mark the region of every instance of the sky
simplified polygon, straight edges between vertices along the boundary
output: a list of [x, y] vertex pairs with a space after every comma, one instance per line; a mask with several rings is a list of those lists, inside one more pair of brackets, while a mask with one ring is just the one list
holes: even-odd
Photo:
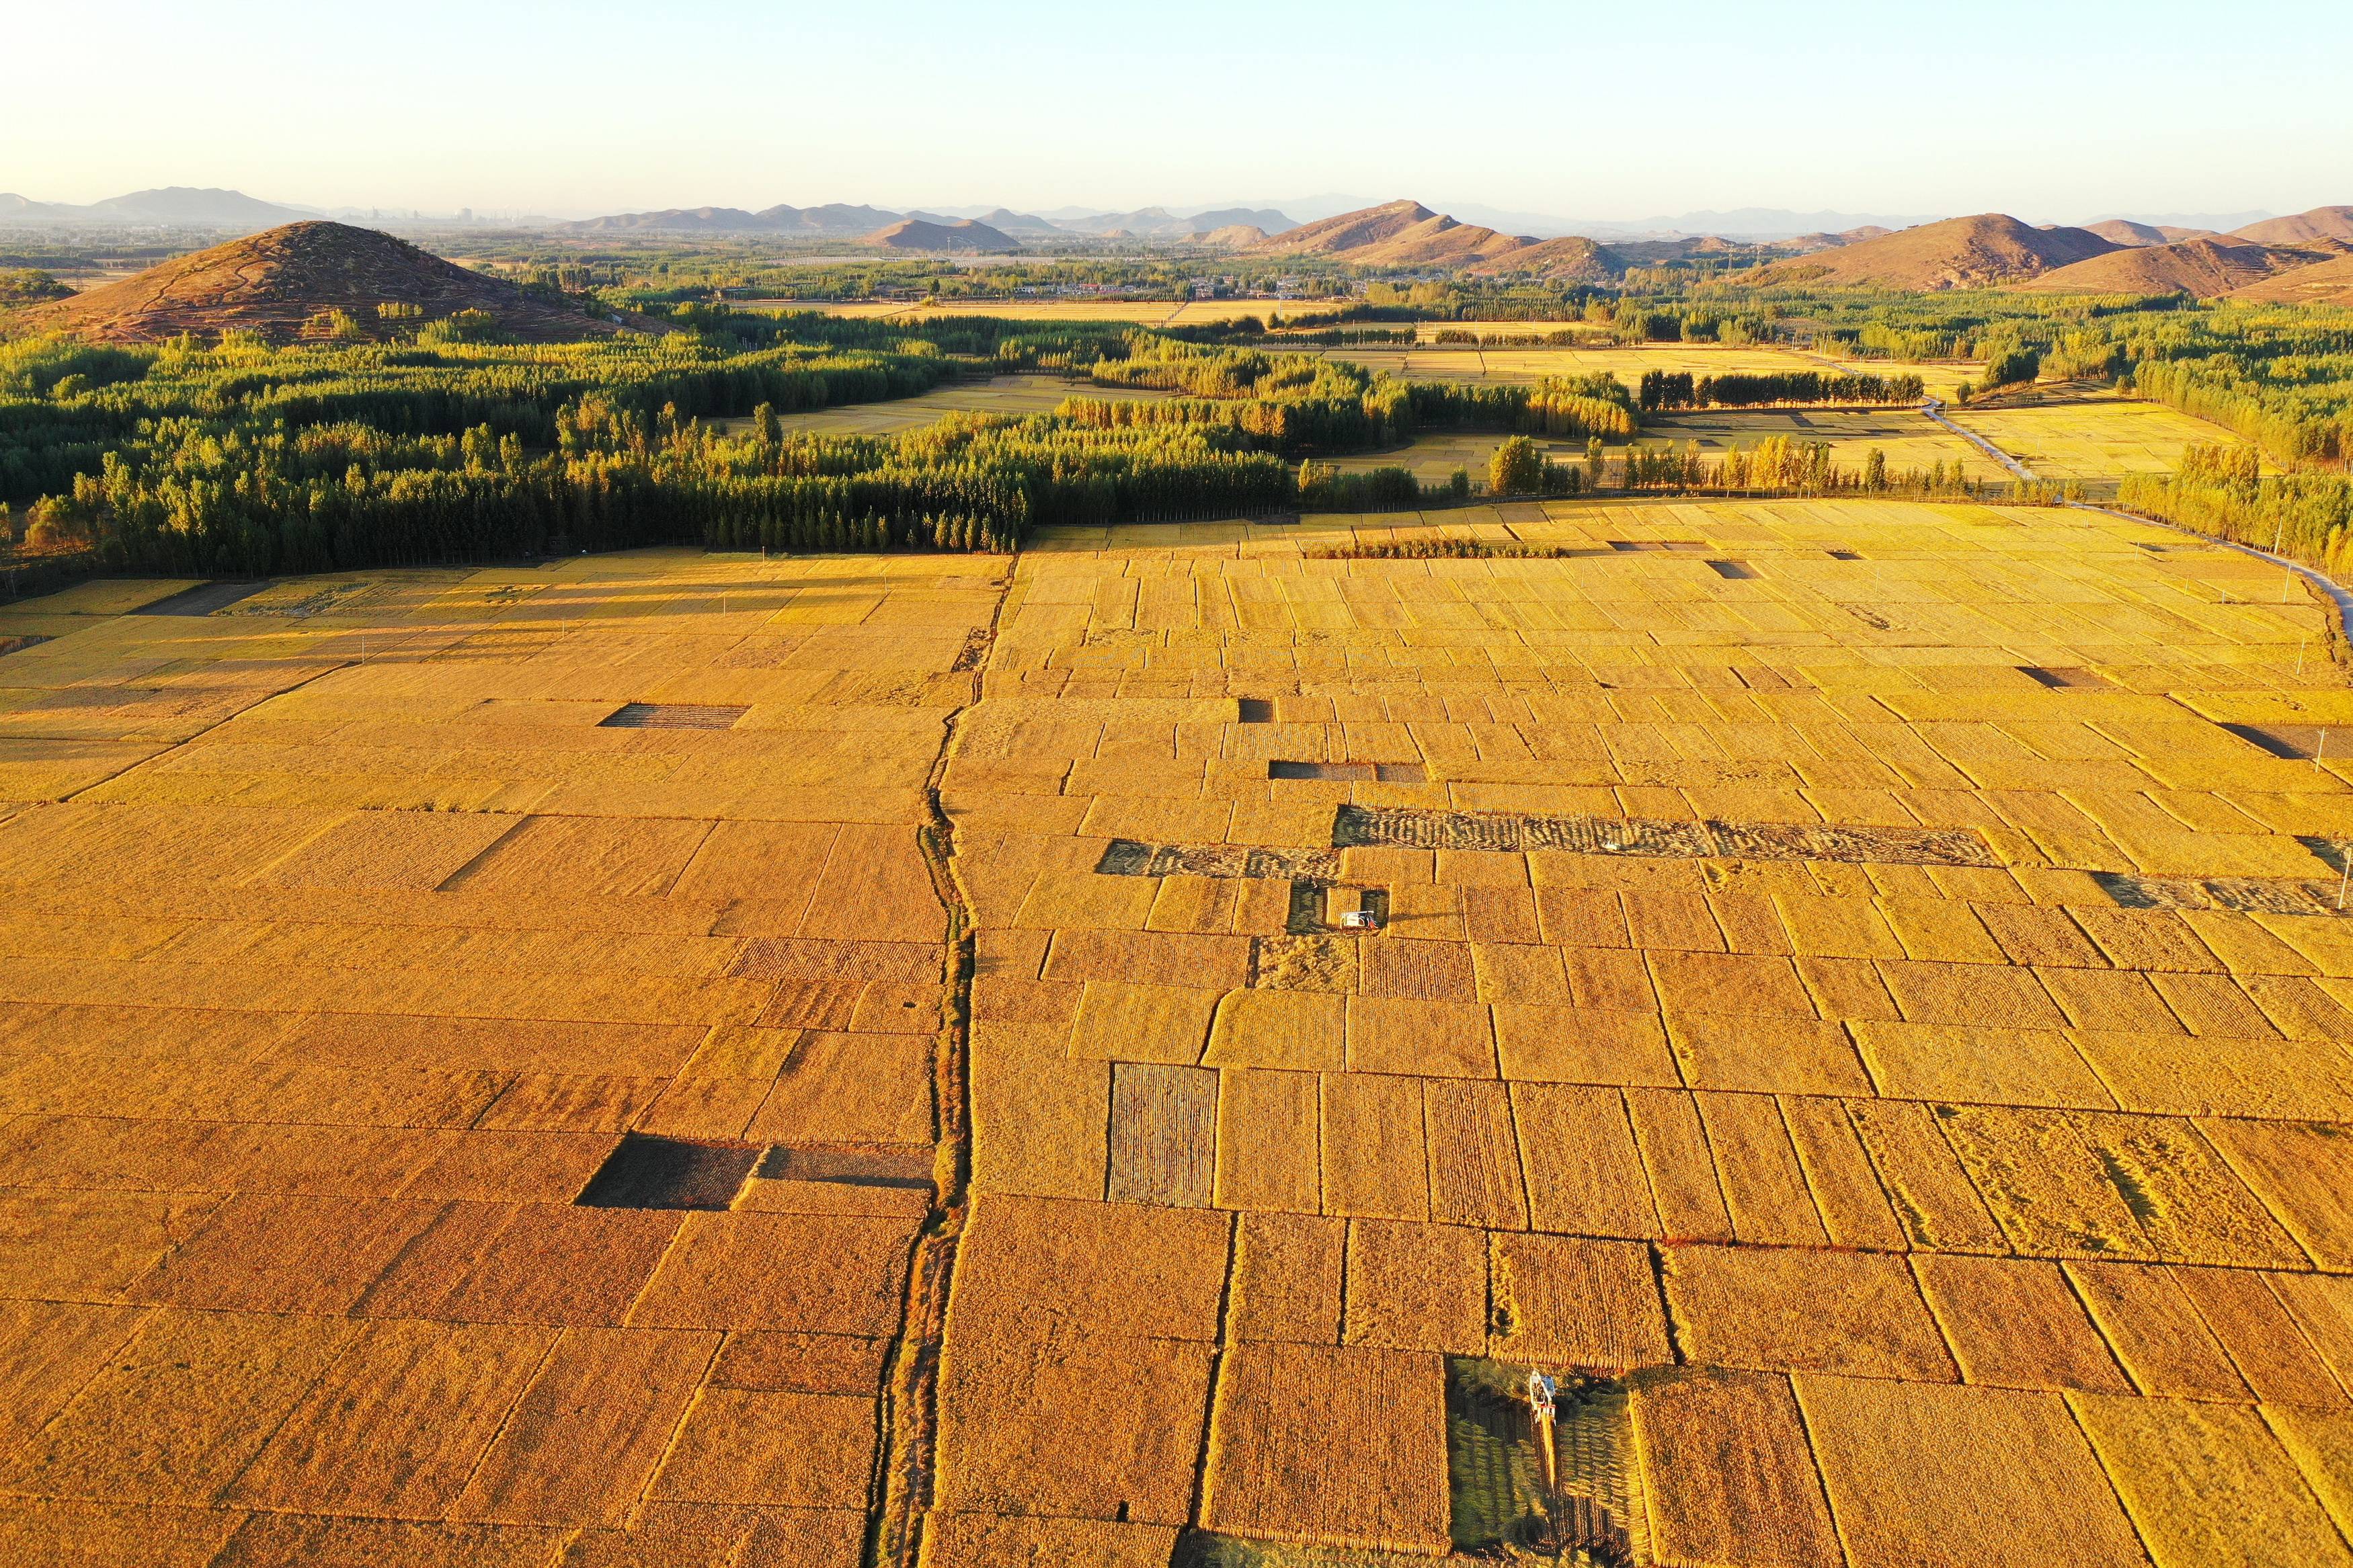
[[0, 88], [0, 192], [78, 203], [164, 184], [222, 186], [301, 205], [580, 215], [669, 206], [824, 204], [1185, 209], [1336, 194], [1607, 220], [1749, 206], [1929, 216], [2003, 209], [2032, 221], [2083, 221], [2105, 215], [2291, 211], [2353, 198], [2353, 5], [2250, 0], [2224, 8], [2169, 0], [1989, 0], [1965, 5], [1690, 0], [1671, 8], [1493, 0], [1139, 4], [897, 0], [888, 5], [414, 0], [396, 8], [255, 0], [84, 0], [16, 10]]

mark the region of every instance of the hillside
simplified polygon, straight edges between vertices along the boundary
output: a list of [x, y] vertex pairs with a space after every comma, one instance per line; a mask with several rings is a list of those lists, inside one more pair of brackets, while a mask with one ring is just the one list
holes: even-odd
[[1582, 237], [1566, 237], [1535, 242], [1474, 264], [1465, 269], [1475, 275], [1529, 275], [1542, 279], [1573, 282], [1599, 282], [1621, 276], [1626, 267], [1623, 259], [1613, 248]]
[[1437, 214], [1412, 200], [1401, 200], [1342, 214], [1290, 228], [1258, 247], [1262, 253], [1356, 258], [1351, 254], [1385, 244], [1408, 230], [1439, 217]]
[[2087, 230], [2060, 226], [2038, 229], [2003, 214], [1986, 214], [1929, 224], [1767, 266], [1746, 276], [1757, 284], [1822, 287], [1875, 287], [1917, 291], [2011, 284], [2123, 247]]
[[860, 237], [860, 243], [890, 249], [931, 252], [1005, 252], [1019, 250], [1019, 243], [997, 229], [973, 220], [941, 222], [910, 216]]
[[2353, 242], [2353, 206], [2337, 205], [2314, 208], [2300, 214], [2251, 224], [2233, 231], [2231, 237], [2263, 245], [2285, 246], [2308, 246], [2320, 241]]
[[2046, 272], [2014, 287], [2036, 291], [2148, 294], [2184, 292], [2201, 299], [2224, 294], [2274, 276], [2326, 260], [2328, 253], [2199, 237], [2170, 244], [2131, 247]]
[[2279, 273], [2232, 290], [2231, 299], [2260, 302], [2353, 306], [2353, 255], [2340, 257]]
[[1476, 273], [1526, 273], [1548, 278], [1591, 279], [1616, 275], [1623, 267], [1592, 240], [1574, 237], [1543, 241], [1461, 222], [1409, 200], [1400, 200], [1299, 226], [1250, 248], [1259, 255], [1323, 257], [1354, 265], [1401, 268], [1455, 268]]
[[1462, 224], [1450, 216], [1437, 215], [1401, 229], [1385, 240], [1352, 252], [1344, 258], [1357, 264], [1398, 267], [1467, 267], [1491, 260], [1534, 245], [1533, 239], [1510, 236], [1484, 226]]
[[1187, 237], [1189, 242], [1223, 248], [1242, 249], [1261, 244], [1269, 237], [1265, 230], [1254, 225], [1232, 225]]
[[2085, 226], [2085, 230], [2123, 247], [2152, 247], [2168, 245], [2189, 239], [2212, 237], [2211, 231], [2147, 224], [2126, 218], [2115, 218]]
[[1026, 235], [1045, 239], [1068, 237], [1068, 231], [1049, 221], [1031, 215], [1016, 213], [1001, 206], [979, 216], [976, 222], [1008, 235]]
[[[5, 321], [10, 332], [68, 332], [104, 342], [158, 342], [186, 331], [207, 339], [232, 329], [258, 331], [279, 342], [298, 338], [312, 315], [335, 308], [348, 311], [368, 335], [386, 336], [396, 324], [378, 318], [378, 304], [415, 305], [427, 321], [472, 309], [491, 314], [501, 335], [530, 341], [565, 341], [612, 334], [619, 325], [542, 301], [512, 284], [465, 269], [382, 232], [325, 221], [308, 221], [282, 226], [174, 258], [129, 279], [12, 314]], [[396, 323], [402, 331], [413, 331], [421, 321], [414, 316]]]
[[1193, 214], [1186, 220], [1198, 229], [1211, 230], [1246, 226], [1261, 228], [1269, 236], [1282, 234], [1299, 226], [1279, 210], [1234, 207], [1208, 210]]

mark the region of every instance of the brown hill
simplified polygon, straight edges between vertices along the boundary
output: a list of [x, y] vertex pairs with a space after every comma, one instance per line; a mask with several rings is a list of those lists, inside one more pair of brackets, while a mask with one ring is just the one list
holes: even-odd
[[2214, 237], [2214, 231], [2146, 224], [2126, 218], [2115, 218], [2086, 226], [2085, 230], [2122, 246], [2134, 247], [2153, 247], [2173, 244], [2186, 239]]
[[2014, 286], [2021, 289], [2059, 292], [2153, 294], [2184, 292], [2202, 299], [2225, 294], [2285, 271], [2310, 266], [2327, 258], [2327, 253], [2229, 241], [2219, 237], [2200, 237], [2171, 244], [2131, 247], [2049, 271]]
[[1622, 276], [1626, 262], [1615, 250], [1583, 237], [1563, 237], [1525, 245], [1466, 268], [1473, 275], [1530, 275], [1540, 279], [1576, 282], [1599, 282]]
[[2005, 215], [1987, 214], [1924, 225], [1767, 266], [1747, 276], [1757, 283], [1829, 287], [1873, 287], [1923, 290], [1985, 287], [2011, 283], [2120, 248], [2115, 243], [2085, 230], [2061, 226], [2037, 229]]
[[1341, 258], [1360, 265], [1403, 267], [1470, 267], [1535, 245], [1533, 238], [1508, 236], [1485, 226], [1464, 225], [1449, 216], [1439, 215], [1404, 228], [1385, 241], [1343, 254]]
[[1624, 265], [1609, 250], [1580, 237], [1541, 241], [1463, 223], [1409, 200], [1399, 200], [1293, 228], [1250, 248], [1256, 254], [1324, 257], [1357, 266], [1456, 268], [1477, 274], [1516, 273], [1575, 279], [1596, 279], [1622, 273]]
[[1439, 216], [1412, 200], [1401, 200], [1339, 215], [1289, 229], [1256, 247], [1265, 254], [1314, 255], [1340, 255], [1378, 246], [1409, 229]]
[[2300, 214], [2252, 224], [2234, 231], [2231, 237], [2263, 245], [2305, 247], [2324, 241], [2353, 242], [2353, 206], [2322, 206]]
[[1864, 226], [1856, 229], [1837, 233], [1821, 231], [1763, 242], [1757, 248], [1786, 251], [1794, 256], [1839, 247], [1894, 232], [1879, 226]]
[[1205, 232], [1187, 236], [1187, 241], [1207, 246], [1236, 249], [1247, 248], [1262, 243], [1268, 237], [1265, 230], [1254, 225], [1229, 225]]
[[2353, 255], [2340, 257], [2278, 273], [2231, 291], [2231, 299], [2262, 302], [2353, 306]]
[[[463, 268], [382, 232], [332, 222], [313, 221], [288, 225], [170, 260], [129, 279], [14, 314], [6, 323], [12, 332], [67, 332], [107, 342], [158, 342], [185, 331], [208, 338], [232, 329], [256, 331], [280, 342], [301, 336], [310, 319], [331, 309], [347, 311], [364, 335], [384, 337], [469, 310], [489, 312], [501, 336], [550, 342], [613, 334], [622, 324], [608, 317], [591, 317], [532, 296], [515, 285]], [[378, 305], [413, 306], [421, 314], [388, 319], [378, 316]]]
[[1019, 244], [997, 229], [970, 219], [947, 223], [909, 217], [861, 237], [859, 243], [892, 249], [934, 252], [1008, 252], [1019, 250]]

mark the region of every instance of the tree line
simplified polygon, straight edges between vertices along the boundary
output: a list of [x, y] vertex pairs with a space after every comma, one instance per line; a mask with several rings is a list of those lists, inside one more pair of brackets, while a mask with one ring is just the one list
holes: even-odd
[[1637, 404], [1642, 412], [1709, 407], [1747, 407], [1779, 405], [1890, 405], [1919, 402], [1925, 384], [1915, 373], [1883, 378], [1873, 374], [1811, 372], [1744, 373], [1707, 375], [1653, 369], [1643, 373], [1637, 389]]

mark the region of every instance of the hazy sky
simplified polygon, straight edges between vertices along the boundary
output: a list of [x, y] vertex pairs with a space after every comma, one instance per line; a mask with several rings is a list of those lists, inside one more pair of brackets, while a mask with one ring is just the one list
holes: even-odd
[[16, 9], [0, 89], [0, 191], [74, 203], [164, 184], [219, 185], [298, 204], [586, 213], [668, 205], [1008, 204], [1016, 207], [1177, 205], [1345, 193], [1609, 219], [1751, 205], [1924, 215], [2003, 208], [2041, 222], [2119, 212], [2288, 211], [2353, 199], [2353, 4], [2082, 0], [1636, 5], [1460, 0], [1419, 5], [1319, 0], [955, 4], [502, 3], [419, 0], [395, 8], [252, 0], [85, 0]]

